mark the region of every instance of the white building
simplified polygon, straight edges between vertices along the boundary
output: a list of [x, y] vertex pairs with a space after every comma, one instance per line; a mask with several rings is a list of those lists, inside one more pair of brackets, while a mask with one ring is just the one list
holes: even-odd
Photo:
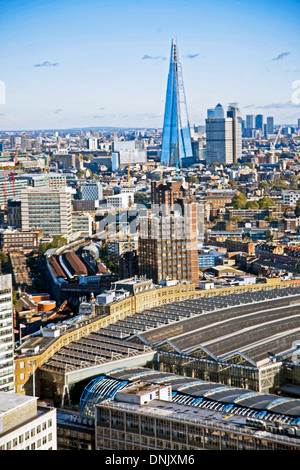
[[139, 141], [131, 140], [133, 141], [117, 141], [113, 142], [112, 153], [112, 162], [113, 166], [112, 170], [114, 171], [117, 169], [122, 168], [126, 166], [130, 163], [131, 167], [137, 164], [147, 164], [147, 152], [145, 148], [143, 142]]
[[[0, 276], [0, 301], [1, 305], [0, 312], [0, 364], [1, 368], [0, 379], [0, 391], [7, 392], [14, 392], [14, 348], [13, 325], [12, 294], [12, 279], [11, 274], [4, 274]], [[1, 418], [0, 420], [0, 432], [1, 430]]]
[[38, 406], [36, 397], [20, 395], [12, 393], [0, 392], [0, 450], [57, 450], [57, 438], [56, 409], [51, 407], [46, 407]]
[[107, 207], [110, 207], [116, 209], [122, 209], [130, 207], [134, 202], [134, 193], [120, 193], [120, 194], [109, 196], [107, 199]]
[[90, 137], [87, 141], [87, 148], [90, 150], [97, 150], [98, 148], [98, 139], [95, 137]]
[[282, 190], [281, 195], [282, 193], [283, 204], [285, 205], [292, 206], [296, 206], [297, 202], [300, 197], [300, 191], [296, 190]]
[[28, 187], [22, 190], [21, 197], [21, 211], [22, 229], [29, 230], [32, 228], [42, 228], [44, 235], [60, 235], [68, 237], [72, 234], [72, 214], [71, 197], [72, 193], [70, 188], [66, 186], [58, 188], [38, 188]]
[[93, 217], [88, 213], [73, 212], [72, 215], [72, 231], [73, 233], [77, 232], [81, 232], [81, 236], [87, 237], [92, 235], [93, 223]]

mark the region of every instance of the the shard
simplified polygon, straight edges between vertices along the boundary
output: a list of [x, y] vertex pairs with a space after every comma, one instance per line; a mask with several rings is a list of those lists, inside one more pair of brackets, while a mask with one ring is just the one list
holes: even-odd
[[183, 81], [181, 64], [179, 60], [177, 43], [173, 38], [171, 48], [171, 53], [166, 96], [165, 110], [163, 131], [161, 157], [160, 161], [162, 165], [169, 166], [174, 166], [183, 168], [188, 166], [193, 163], [193, 156], [190, 130]]

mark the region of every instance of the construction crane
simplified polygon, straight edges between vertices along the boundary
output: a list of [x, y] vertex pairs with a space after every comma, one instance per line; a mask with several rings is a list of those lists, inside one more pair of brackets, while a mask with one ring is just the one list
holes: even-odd
[[271, 156], [270, 157], [270, 163], [275, 163], [275, 147], [280, 136], [281, 132], [283, 126], [280, 126], [280, 127], [277, 134], [275, 141], [270, 143]]

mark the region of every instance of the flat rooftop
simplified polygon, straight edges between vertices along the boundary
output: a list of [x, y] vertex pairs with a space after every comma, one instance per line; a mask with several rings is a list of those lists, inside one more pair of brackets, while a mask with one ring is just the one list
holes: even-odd
[[6, 392], [1, 392], [0, 390], [0, 418], [2, 416], [27, 404], [30, 402], [36, 401], [38, 399], [35, 397], [22, 395]]

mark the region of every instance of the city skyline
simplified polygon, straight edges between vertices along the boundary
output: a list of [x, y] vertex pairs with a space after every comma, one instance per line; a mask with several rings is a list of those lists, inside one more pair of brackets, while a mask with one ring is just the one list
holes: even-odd
[[170, 42], [174, 36], [180, 45], [181, 61], [183, 65], [186, 97], [188, 103], [190, 124], [204, 124], [208, 109], [220, 102], [225, 107], [231, 102], [237, 102], [244, 118], [248, 114], [274, 116], [275, 125], [282, 123], [291, 124], [296, 123], [300, 114], [300, 104], [293, 102], [293, 83], [300, 79], [299, 58], [299, 36], [297, 20], [300, 9], [298, 1], [290, 0], [284, 6], [278, 1], [252, 2], [250, 15], [248, 5], [237, 0], [225, 5], [221, 2], [169, 1], [147, 3], [131, 0], [125, 3], [115, 0], [109, 4], [92, 0], [71, 2], [20, 0], [13, 2], [1, 1], [0, 40], [4, 46], [0, 54], [0, 82], [5, 88], [5, 103], [0, 103], [0, 130], [63, 129], [77, 127], [155, 127], [162, 129]]

